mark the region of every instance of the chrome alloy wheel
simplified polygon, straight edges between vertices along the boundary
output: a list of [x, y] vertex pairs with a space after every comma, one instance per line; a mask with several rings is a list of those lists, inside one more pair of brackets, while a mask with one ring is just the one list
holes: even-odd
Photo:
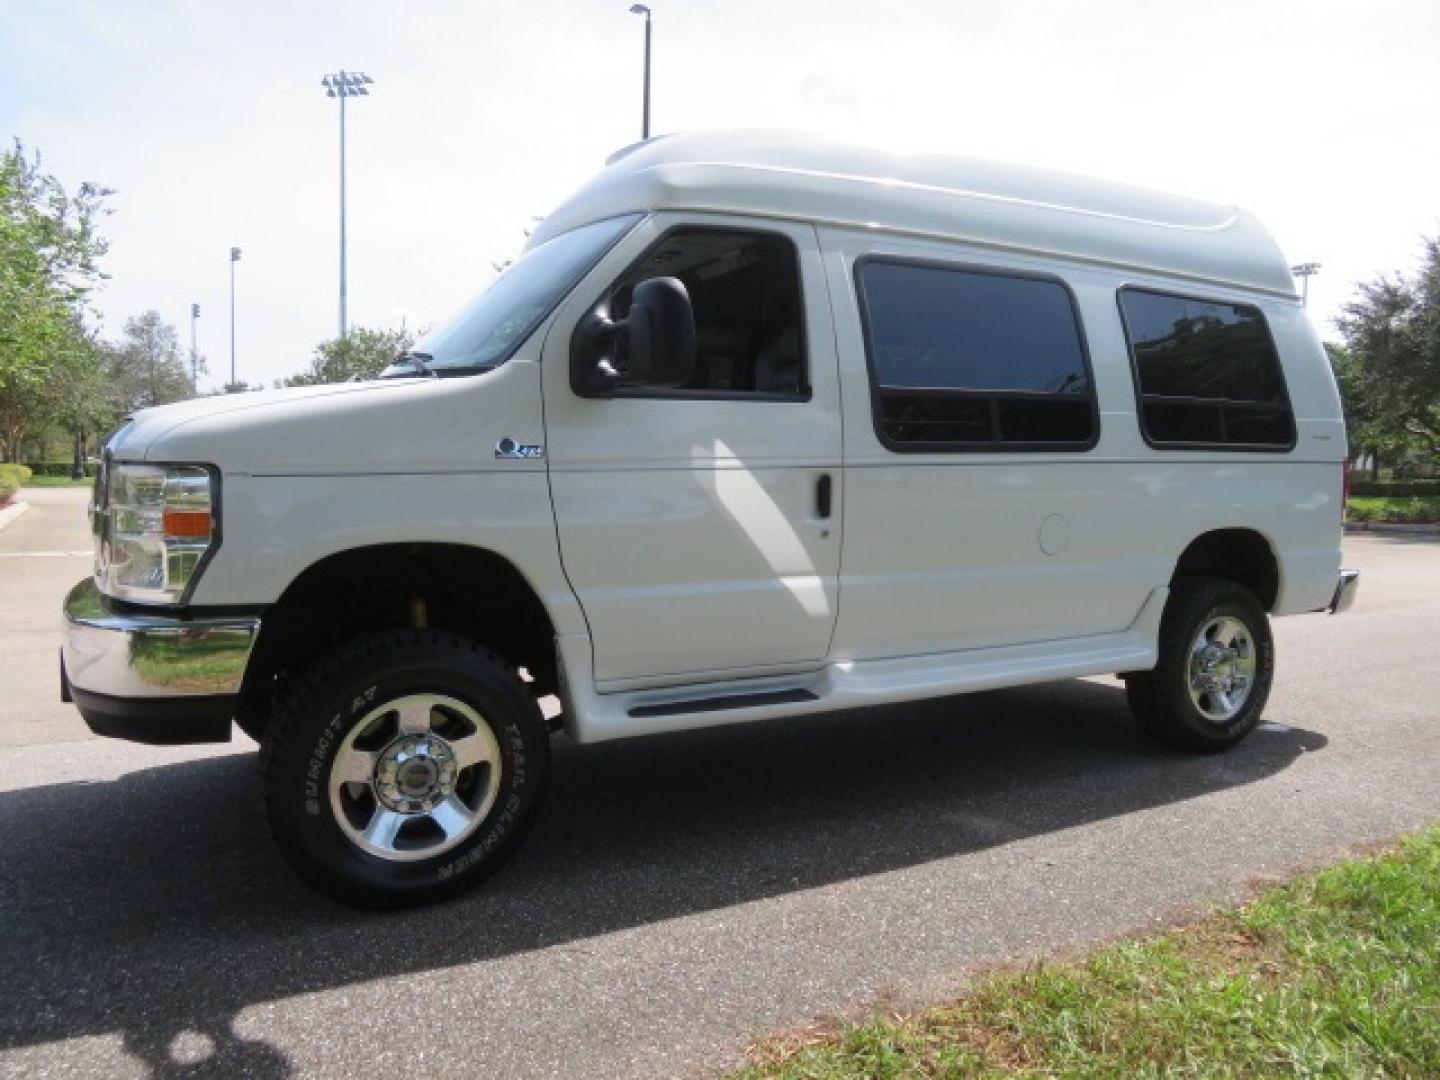
[[391, 700], [370, 711], [353, 726], [334, 757], [329, 776], [330, 803], [336, 821], [349, 841], [368, 853], [390, 861], [411, 861], [433, 857], [453, 848], [473, 832], [486, 817], [498, 794], [502, 769], [499, 745], [488, 723], [473, 707], [454, 697], [437, 694], [411, 694]]
[[1251, 633], [1242, 621], [1231, 616], [1219, 616], [1206, 622], [1192, 642], [1188, 665], [1188, 681], [1190, 697], [1198, 710], [1210, 721], [1223, 724], [1234, 718], [1248, 701], [1254, 685], [1257, 665], [1256, 647]]

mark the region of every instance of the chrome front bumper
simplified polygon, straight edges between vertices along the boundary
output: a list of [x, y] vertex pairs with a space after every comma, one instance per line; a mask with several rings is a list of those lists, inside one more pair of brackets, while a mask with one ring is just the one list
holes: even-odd
[[262, 621], [257, 615], [187, 616], [140, 612], [112, 603], [88, 577], [72, 589], [65, 600], [62, 652], [62, 696], [75, 702], [89, 725], [98, 733], [149, 742], [206, 742], [228, 740], [230, 719]]
[[1340, 569], [1337, 586], [1328, 609], [1333, 614], [1342, 613], [1351, 607], [1358, 591], [1360, 571], [1353, 569]]

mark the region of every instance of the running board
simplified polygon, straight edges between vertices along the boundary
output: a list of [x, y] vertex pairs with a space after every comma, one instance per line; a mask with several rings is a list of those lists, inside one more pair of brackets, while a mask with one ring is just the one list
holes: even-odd
[[918, 700], [1069, 678], [1150, 669], [1156, 664], [1158, 629], [1169, 589], [1154, 589], [1129, 627], [1117, 633], [912, 657], [834, 661], [813, 672], [691, 685], [683, 698], [676, 697], [677, 687], [608, 693], [594, 689], [589, 635], [557, 636], [562, 665], [567, 732], [579, 742], [587, 743], [632, 736]]
[[797, 688], [788, 690], [764, 691], [711, 697], [689, 698], [666, 702], [630, 706], [627, 714], [634, 718], [656, 717], [714, 712], [743, 708], [816, 701], [819, 697], [810, 690]]

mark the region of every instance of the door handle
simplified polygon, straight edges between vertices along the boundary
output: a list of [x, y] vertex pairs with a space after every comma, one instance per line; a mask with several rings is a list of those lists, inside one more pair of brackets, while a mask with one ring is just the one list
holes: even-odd
[[815, 513], [818, 520], [826, 520], [830, 518], [832, 510], [832, 494], [833, 484], [831, 474], [823, 473], [816, 479], [815, 496]]

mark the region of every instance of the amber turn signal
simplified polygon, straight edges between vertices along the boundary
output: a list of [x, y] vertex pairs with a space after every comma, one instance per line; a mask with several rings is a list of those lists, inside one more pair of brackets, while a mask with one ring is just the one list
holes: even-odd
[[211, 514], [206, 511], [180, 511], [166, 510], [164, 514], [164, 531], [167, 536], [189, 538], [207, 538], [211, 535], [212, 527]]

